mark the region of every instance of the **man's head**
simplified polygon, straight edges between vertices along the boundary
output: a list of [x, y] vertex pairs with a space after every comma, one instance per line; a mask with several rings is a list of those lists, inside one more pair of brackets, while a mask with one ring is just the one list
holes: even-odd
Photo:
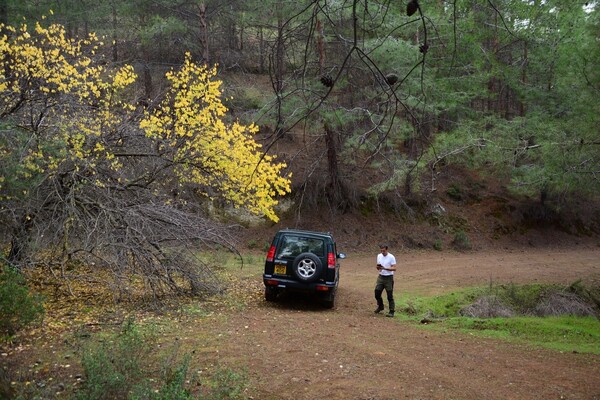
[[380, 250], [381, 252], [384, 256], [387, 255], [388, 250], [388, 246], [386, 245], [380, 245]]

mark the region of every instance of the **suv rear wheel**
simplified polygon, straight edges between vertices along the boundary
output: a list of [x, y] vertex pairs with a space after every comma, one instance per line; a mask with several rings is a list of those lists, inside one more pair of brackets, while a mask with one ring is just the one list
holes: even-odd
[[277, 299], [278, 292], [276, 288], [267, 286], [266, 288], [265, 286], [265, 300], [271, 302], [275, 302]]
[[329, 297], [324, 300], [323, 301], [322, 303], [324, 307], [330, 309], [334, 308], [335, 304], [335, 293], [332, 293]]
[[292, 265], [293, 271], [299, 280], [306, 282], [312, 282], [317, 280], [321, 276], [321, 272], [323, 267], [321, 261], [317, 256], [312, 253], [300, 253], [294, 260]]

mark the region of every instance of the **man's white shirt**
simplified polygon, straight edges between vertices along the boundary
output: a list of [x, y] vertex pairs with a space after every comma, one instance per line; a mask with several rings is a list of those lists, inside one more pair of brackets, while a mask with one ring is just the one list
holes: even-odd
[[[377, 264], [379, 264], [387, 268], [391, 267], [391, 266], [396, 264], [396, 260], [394, 256], [390, 253], [388, 253], [385, 257], [384, 255], [380, 253], [377, 257]], [[394, 272], [393, 271], [381, 270], [379, 275], [385, 276], [389, 276], [394, 274]]]

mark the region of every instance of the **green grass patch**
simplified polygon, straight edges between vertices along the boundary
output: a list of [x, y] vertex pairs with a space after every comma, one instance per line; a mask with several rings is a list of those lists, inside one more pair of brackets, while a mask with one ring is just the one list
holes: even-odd
[[258, 275], [262, 273], [266, 256], [266, 252], [256, 251], [252, 251], [242, 254], [238, 254], [225, 250], [218, 251], [207, 251], [196, 254], [198, 258], [211, 267], [217, 272], [221, 272], [232, 273], [236, 276], [242, 278]]
[[565, 352], [571, 352], [600, 354], [600, 323], [596, 317], [589, 317], [560, 316], [561, 317], [522, 317], [479, 319], [462, 317], [450, 318], [442, 322], [443, 327], [456, 329], [484, 337], [496, 338], [544, 347]]
[[442, 318], [450, 316], [456, 316], [461, 308], [475, 301], [478, 297], [483, 295], [486, 291], [480, 288], [467, 288], [467, 289], [433, 297], [415, 297], [417, 296], [404, 297], [400, 300], [407, 304], [402, 311], [406, 314], [412, 316], [421, 316], [427, 313], [433, 317], [438, 318]]
[[[486, 288], [470, 288], [433, 297], [425, 297], [408, 295], [401, 298], [399, 302], [401, 306], [399, 316], [402, 320], [412, 322], [424, 327], [441, 331], [454, 330], [482, 337], [494, 338], [567, 352], [600, 354], [600, 324], [595, 303], [597, 291], [583, 287], [579, 281], [567, 287], [561, 287], [557, 285], [499, 285]], [[586, 316], [569, 315], [547, 316], [534, 316], [539, 309], [539, 305], [556, 293], [576, 294], [596, 310], [596, 315]], [[491, 298], [504, 308], [512, 311], [515, 316], [502, 318], [480, 318], [461, 315], [461, 311], [478, 302], [482, 298]]]

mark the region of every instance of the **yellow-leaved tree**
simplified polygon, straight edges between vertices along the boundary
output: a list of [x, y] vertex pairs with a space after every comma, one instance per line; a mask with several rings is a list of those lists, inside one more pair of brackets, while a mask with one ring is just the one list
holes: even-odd
[[[17, 28], [2, 25], [2, 31], [7, 32], [0, 38], [0, 121], [13, 127], [12, 133], [25, 140], [25, 145], [19, 148], [20, 165], [12, 165], [16, 169], [10, 178], [17, 181], [35, 176], [51, 176], [57, 172], [61, 163], [70, 160], [79, 168], [91, 163], [98, 157], [102, 159], [113, 158], [103, 143], [104, 136], [122, 122], [122, 114], [115, 112], [116, 108], [130, 109], [130, 105], [118, 101], [115, 96], [137, 79], [130, 65], [108, 70], [90, 58], [98, 49], [100, 43], [93, 34], [82, 40], [68, 39], [63, 26], [55, 24], [45, 27], [36, 22], [31, 31], [26, 23]], [[10, 139], [12, 135], [8, 133], [0, 144], [0, 149], [5, 157], [14, 150], [15, 142]], [[0, 192], [4, 200], [16, 194], [0, 182]]]
[[281, 175], [285, 165], [264, 154], [253, 137], [257, 127], [225, 122], [227, 109], [221, 102], [220, 82], [215, 79], [215, 69], [196, 65], [187, 54], [180, 68], [167, 74], [168, 89], [159, 104], [150, 104], [145, 112], [136, 104], [136, 74], [130, 65], [113, 66], [105, 60], [103, 44], [93, 34], [83, 39], [68, 39], [63, 25], [36, 23], [31, 27], [23, 23], [20, 27], [0, 26], [0, 70], [0, 226], [0, 242], [9, 250], [4, 259], [18, 268], [40, 263], [52, 266], [73, 263], [111, 269], [121, 295], [127, 286], [119, 281], [131, 273], [142, 275], [152, 291], [189, 289], [194, 292], [216, 288], [209, 268], [190, 250], [200, 245], [231, 243], [226, 228], [200, 214], [198, 193], [212, 199], [216, 198], [276, 221], [275, 207], [278, 197], [290, 192], [290, 179]]
[[[227, 110], [221, 101], [220, 81], [214, 79], [217, 70], [198, 65], [192, 62], [190, 54], [186, 54], [185, 61], [179, 70], [167, 73], [167, 78], [171, 84], [170, 88], [161, 104], [146, 114], [140, 125], [148, 137], [155, 141], [160, 142], [164, 151], [172, 158], [180, 181], [211, 188], [237, 207], [243, 206], [255, 214], [263, 214], [273, 221], [279, 220], [274, 211], [278, 196], [282, 196], [290, 192], [290, 180], [280, 174], [286, 164], [274, 163], [274, 157], [260, 152], [260, 145], [251, 136], [258, 131], [255, 125], [245, 126], [235, 122], [228, 125], [223, 119]], [[206, 196], [213, 197], [206, 192]]]

